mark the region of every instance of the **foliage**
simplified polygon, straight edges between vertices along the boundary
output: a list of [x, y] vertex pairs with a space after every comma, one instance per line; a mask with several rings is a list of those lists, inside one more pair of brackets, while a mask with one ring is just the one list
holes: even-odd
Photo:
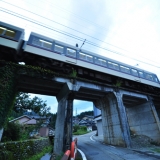
[[49, 145], [51, 146], [45, 147], [43, 148], [45, 149], [41, 150], [43, 151], [27, 159], [28, 160], [40, 160], [41, 156], [42, 157], [47, 153], [51, 152], [51, 151], [53, 147], [54, 146]]
[[71, 72], [70, 77], [76, 78], [77, 76], [77, 74], [76, 69], [75, 71], [72, 67], [72, 74]]
[[1, 128], [5, 125], [7, 118], [6, 116], [8, 116], [14, 103], [16, 90], [15, 81], [16, 83], [16, 77], [15, 73], [16, 69], [15, 67], [9, 64], [8, 65], [4, 65], [3, 63], [1, 64], [0, 65], [0, 96], [0, 128]]
[[2, 142], [11, 141], [15, 141], [20, 139], [21, 133], [20, 135], [21, 131], [21, 126], [18, 124], [14, 123], [10, 123], [8, 122], [4, 129], [3, 137], [2, 138]]
[[80, 130], [80, 126], [78, 125], [74, 125], [73, 128], [73, 132], [77, 132], [78, 130], [79, 128]]
[[36, 113], [37, 113], [42, 116], [46, 116], [49, 112], [50, 111], [50, 107], [47, 107], [46, 101], [44, 101], [41, 99], [35, 96], [35, 97], [31, 99], [29, 94], [21, 92], [19, 92], [16, 97], [15, 103], [13, 109], [16, 112], [20, 112], [22, 113], [28, 110], [31, 110], [35, 112]]
[[[11, 158], [13, 160], [22, 159], [26, 159], [41, 152], [46, 147], [50, 146], [50, 144], [49, 139], [45, 138], [36, 140], [18, 141], [15, 141], [11, 142], [3, 143], [0, 144], [0, 159], [6, 160], [10, 160], [11, 159], [9, 157], [13, 157]], [[47, 151], [48, 153], [48, 150]]]
[[46, 115], [51, 117], [50, 120], [49, 126], [53, 128], [54, 130], [55, 128], [56, 121], [57, 115], [57, 113], [53, 114], [54, 113], [50, 113]]
[[77, 125], [78, 130], [77, 128], [77, 131], [73, 132], [74, 135], [82, 135], [88, 133], [87, 128], [86, 126], [80, 126], [78, 127]]
[[84, 131], [87, 131], [87, 127], [85, 126], [80, 126], [80, 129]]
[[87, 111], [83, 112], [76, 116], [79, 118], [80, 119], [81, 119], [87, 115], [92, 116], [93, 116], [93, 111]]

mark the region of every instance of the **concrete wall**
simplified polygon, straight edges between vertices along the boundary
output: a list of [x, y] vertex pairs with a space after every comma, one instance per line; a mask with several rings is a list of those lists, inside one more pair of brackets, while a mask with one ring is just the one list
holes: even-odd
[[97, 107], [101, 109], [102, 113], [102, 126], [103, 130], [104, 142], [109, 144], [121, 146], [126, 146], [126, 144], [124, 140], [122, 128], [121, 123], [120, 116], [118, 110], [117, 104], [117, 100], [114, 94], [112, 93], [110, 94], [109, 94], [102, 99], [98, 101], [97, 100], [96, 107]]
[[136, 134], [137, 135], [145, 135], [151, 138], [156, 141], [160, 141], [160, 132], [156, 121], [155, 116], [152, 109], [151, 104], [150, 102], [146, 102], [146, 103], [136, 106], [130, 108], [126, 108], [126, 109], [128, 120], [129, 125], [131, 132]]
[[103, 137], [102, 122], [102, 119], [98, 120], [97, 121], [97, 126], [98, 136]]

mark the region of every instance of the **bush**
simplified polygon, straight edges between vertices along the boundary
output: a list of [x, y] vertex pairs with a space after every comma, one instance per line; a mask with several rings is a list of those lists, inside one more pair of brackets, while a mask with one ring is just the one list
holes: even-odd
[[11, 141], [16, 141], [20, 139], [21, 127], [19, 124], [13, 123], [8, 122], [5, 128], [4, 129], [2, 140], [2, 142]]
[[73, 132], [77, 132], [80, 128], [80, 126], [79, 125], [75, 125], [74, 127], [73, 125]]
[[87, 131], [87, 127], [85, 126], [81, 126], [80, 129], [84, 131]]

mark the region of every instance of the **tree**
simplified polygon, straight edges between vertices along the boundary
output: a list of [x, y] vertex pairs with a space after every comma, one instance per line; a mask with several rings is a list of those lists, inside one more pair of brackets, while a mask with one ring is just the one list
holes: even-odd
[[13, 109], [14, 111], [19, 113], [23, 113], [29, 110], [39, 114], [41, 116], [45, 116], [49, 113], [50, 109], [50, 107], [47, 107], [46, 101], [44, 101], [38, 97], [35, 96], [35, 97], [31, 99], [29, 94], [27, 93], [19, 92], [17, 96], [16, 95], [15, 103]]
[[93, 116], [93, 111], [87, 111], [83, 112], [76, 116], [79, 118], [80, 119], [81, 119], [87, 115], [92, 116]]
[[7, 122], [6, 127], [5, 125], [2, 139], [3, 142], [10, 141], [14, 141], [19, 140], [19, 139], [21, 135], [20, 132], [21, 134], [21, 128], [19, 124]]

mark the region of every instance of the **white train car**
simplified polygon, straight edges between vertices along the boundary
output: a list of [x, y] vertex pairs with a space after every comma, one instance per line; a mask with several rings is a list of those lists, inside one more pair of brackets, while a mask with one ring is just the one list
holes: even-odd
[[0, 45], [1, 47], [5, 47], [13, 49], [14, 51], [18, 52], [22, 46], [21, 46], [23, 41], [24, 35], [24, 29], [8, 24], [0, 21]]
[[78, 66], [108, 74], [116, 76], [145, 84], [160, 88], [160, 84], [156, 74], [133, 67], [105, 57], [101, 56], [97, 54], [82, 50], [80, 50], [76, 47], [63, 43], [35, 33], [31, 33], [29, 40], [26, 43], [23, 48], [25, 52], [49, 58], [68, 63], [71, 63]]
[[20, 54], [20, 50], [23, 50], [23, 53], [26, 53], [30, 55], [35, 55], [68, 63], [81, 67], [104, 73], [115, 76], [142, 83], [156, 87], [160, 88], [160, 83], [156, 75], [156, 74], [136, 68], [120, 62], [101, 56], [100, 55], [83, 50], [79, 50], [79, 48], [63, 43], [58, 41], [33, 32], [30, 35], [29, 40], [24, 43], [23, 48], [22, 47], [23, 40], [24, 34], [24, 29], [11, 25], [1, 22], [0, 23], [0, 48], [10, 48], [14, 50], [16, 55]]

